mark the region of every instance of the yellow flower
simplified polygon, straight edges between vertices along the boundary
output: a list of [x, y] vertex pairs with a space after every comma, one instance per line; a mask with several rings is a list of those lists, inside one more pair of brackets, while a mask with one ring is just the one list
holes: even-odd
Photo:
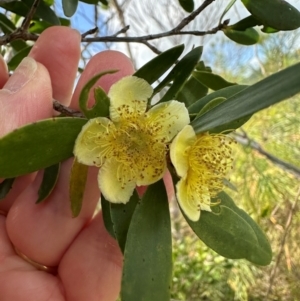
[[75, 143], [74, 154], [79, 162], [87, 165], [100, 167], [98, 178], [99, 188], [106, 199], [111, 202], [118, 203], [127, 203], [136, 186], [149, 185], [162, 178], [166, 169], [166, 155], [168, 148], [168, 144], [179, 131], [190, 122], [187, 109], [183, 104], [174, 100], [156, 105], [146, 112], [147, 106], [147, 101], [153, 93], [152, 87], [144, 80], [133, 76], [129, 76], [122, 79], [113, 85], [108, 94], [110, 101], [110, 119], [102, 117], [89, 120], [80, 133]]
[[178, 175], [181, 179], [176, 186], [176, 193], [178, 201], [182, 209], [189, 219], [193, 221], [199, 220], [201, 210], [211, 211], [211, 198], [217, 196], [215, 195], [223, 189], [223, 180], [230, 168], [232, 163], [232, 151], [230, 145], [233, 139], [221, 134], [212, 134], [204, 133], [196, 135], [191, 125], [187, 125], [182, 130], [175, 138], [172, 143], [170, 149], [170, 157]]

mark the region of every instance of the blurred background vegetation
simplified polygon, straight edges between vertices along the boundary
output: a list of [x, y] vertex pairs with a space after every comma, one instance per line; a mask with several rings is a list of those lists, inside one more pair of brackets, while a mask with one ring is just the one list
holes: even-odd
[[[174, 200], [171, 205], [173, 220], [174, 269], [172, 295], [173, 300], [199, 301], [204, 300], [219, 301], [223, 300], [254, 301], [273, 300], [291, 301], [300, 300], [300, 250], [298, 245], [300, 240], [299, 188], [300, 184], [300, 109], [298, 96], [256, 114], [240, 129], [233, 135], [238, 141], [235, 151], [234, 167], [230, 179], [236, 190], [226, 190], [232, 196], [236, 203], [252, 216], [264, 230], [271, 242], [274, 255], [271, 265], [267, 267], [258, 267], [244, 260], [229, 260], [218, 255], [198, 240], [182, 217]], [[164, 51], [174, 45], [185, 43], [188, 51], [194, 46], [204, 45], [203, 61], [215, 72], [231, 82], [242, 84], [251, 84], [300, 60], [299, 40], [300, 31], [281, 32], [270, 35], [261, 34], [259, 43], [252, 46], [240, 46], [224, 37], [222, 32], [212, 36], [197, 37], [185, 36], [175, 36], [162, 40], [153, 41], [156, 50]], [[66, 18], [62, 12], [61, 1], [50, 1], [46, 1], [60, 18], [62, 24], [76, 28], [82, 33], [98, 26], [97, 36], [113, 34], [130, 23], [130, 31], [123, 33], [131, 36], [162, 32], [174, 27], [187, 15], [179, 8], [176, 0], [163, 0], [154, 8], [154, 1], [120, 0], [108, 0], [109, 6], [105, 5], [106, 1], [83, 1], [91, 4], [81, 3], [76, 13], [72, 18]], [[125, 52], [138, 68], [156, 55], [145, 44], [119, 43], [90, 43], [82, 43], [82, 54], [81, 67], [83, 68], [92, 55], [104, 49], [116, 49]], [[28, 41], [24, 48], [23, 41], [16, 41], [10, 45], [1, 45], [1, 53], [8, 62], [10, 70], [14, 69], [28, 52], [33, 43]], [[190, 24], [187, 29], [209, 29], [216, 25], [224, 7], [230, 1], [216, 1], [215, 5], [210, 7], [201, 18]], [[0, 26], [3, 34], [11, 33], [22, 23], [22, 16], [7, 8], [11, 3], [20, 1], [0, 1]], [[237, 5], [229, 15], [232, 24], [244, 16], [245, 8]], [[29, 28], [32, 33], [37, 34], [50, 25], [45, 21], [37, 22]], [[289, 1], [294, 4], [300, 1]], [[194, 1], [198, 4], [202, 1]]]

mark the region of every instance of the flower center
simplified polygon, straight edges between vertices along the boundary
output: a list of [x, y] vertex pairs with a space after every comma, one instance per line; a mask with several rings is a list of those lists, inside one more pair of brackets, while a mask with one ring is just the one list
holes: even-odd
[[157, 139], [155, 126], [147, 123], [146, 113], [137, 115], [132, 114], [126, 118], [122, 118], [119, 122], [114, 124], [115, 126], [108, 128], [106, 142], [102, 149], [101, 153], [106, 155], [104, 159], [114, 158], [118, 163], [119, 168], [117, 172], [119, 181], [124, 184], [127, 182], [134, 180], [143, 183], [144, 178], [148, 179], [149, 184], [157, 180], [163, 174], [165, 167], [166, 145]]
[[231, 138], [221, 134], [214, 134], [212, 135], [205, 133], [197, 137], [195, 144], [190, 148], [189, 163], [190, 168], [188, 177], [189, 181], [188, 186], [190, 199], [194, 201], [199, 208], [201, 202], [210, 206], [210, 198], [215, 197], [217, 193], [221, 191], [223, 187], [223, 179], [231, 168], [233, 159], [232, 154], [232, 150], [230, 144], [233, 142]]

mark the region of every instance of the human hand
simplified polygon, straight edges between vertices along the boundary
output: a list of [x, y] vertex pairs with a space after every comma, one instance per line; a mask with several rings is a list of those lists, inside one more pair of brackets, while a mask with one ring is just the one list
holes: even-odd
[[[97, 170], [90, 167], [81, 214], [76, 218], [72, 218], [68, 194], [68, 184], [72, 158], [62, 163], [60, 175], [55, 189], [43, 203], [36, 205], [37, 194], [42, 178], [42, 171], [17, 178], [11, 190], [0, 205], [0, 301], [64, 300], [73, 301], [89, 300], [114, 301], [119, 294], [122, 265], [122, 256], [116, 241], [111, 238], [104, 228], [101, 214], [93, 216], [99, 197], [99, 192], [96, 179]], [[112, 84], [123, 76], [132, 74], [134, 70], [129, 59], [119, 52], [107, 51], [93, 56], [82, 75], [72, 96], [72, 91], [80, 57], [80, 35], [74, 30], [64, 27], [52, 27], [42, 33], [29, 55], [20, 65], [12, 76], [8, 78], [7, 70], [2, 58], [0, 62], [0, 87], [4, 89], [0, 91], [0, 137], [23, 125], [53, 116], [52, 99], [78, 110], [78, 98], [81, 88], [94, 75], [107, 69], [120, 69], [117, 73], [105, 76], [97, 82], [107, 91]], [[37, 263], [39, 268], [45, 265], [45, 271], [41, 271], [24, 259], [24, 255]], [[19, 256], [15, 249], [19, 250]]]

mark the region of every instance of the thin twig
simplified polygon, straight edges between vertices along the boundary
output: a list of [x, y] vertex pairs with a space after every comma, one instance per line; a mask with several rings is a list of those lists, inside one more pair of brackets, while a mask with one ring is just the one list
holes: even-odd
[[75, 117], [84, 118], [84, 115], [80, 112], [67, 107], [66, 107], [57, 101], [55, 100], [53, 100], [53, 109], [61, 113], [66, 116]]
[[233, 133], [235, 140], [242, 145], [250, 147], [266, 157], [268, 159], [285, 170], [286, 170], [294, 174], [295, 176], [300, 178], [300, 169], [297, 167], [280, 159], [266, 151], [265, 151], [259, 143], [248, 137], [248, 135], [244, 132], [243, 134], [235, 133]]
[[280, 248], [279, 250], [275, 264], [271, 272], [269, 282], [269, 286], [265, 296], [267, 300], [267, 298], [271, 291], [272, 287], [275, 277], [278, 266], [282, 255], [286, 239], [289, 229], [291, 225], [292, 218], [296, 208], [297, 203], [300, 198], [300, 187], [299, 187], [293, 204], [288, 214], [283, 235], [281, 242]]
[[129, 30], [130, 26], [128, 25], [124, 27], [120, 30], [116, 32], [113, 36], [115, 36], [115, 37], [123, 33], [125, 33]]
[[39, 4], [40, 0], [35, 0], [32, 5], [22, 24], [20, 28], [18, 29], [22, 32], [26, 32], [28, 29], [30, 25], [30, 23], [34, 15]]
[[[151, 44], [147, 43], [148, 41], [162, 38], [171, 36], [182, 35], [186, 35], [203, 36], [216, 33], [224, 28], [226, 24], [221, 24], [216, 27], [206, 31], [182, 31], [180, 30], [193, 20], [209, 5], [216, 0], [207, 0], [196, 10], [183, 20], [175, 27], [172, 30], [156, 34], [152, 34], [148, 35], [131, 37], [127, 36], [123, 37], [116, 36], [121, 32], [110, 36], [94, 37], [86, 37], [87, 34], [92, 34], [94, 29], [87, 32], [82, 35], [82, 42], [123, 42], [130, 43], [132, 42], [145, 44], [152, 50], [156, 53], [159, 52]], [[10, 34], [4, 35], [0, 38], [0, 45], [5, 45], [15, 40], [20, 39], [24, 41], [35, 41], [38, 39], [38, 35], [33, 34], [26, 32], [18, 30]], [[126, 25], [121, 31], [127, 29]]]
[[143, 44], [147, 46], [149, 48], [155, 53], [159, 55], [159, 54], [163, 53], [161, 51], [151, 44], [146, 41], [144, 41]]
[[86, 36], [94, 34], [98, 31], [98, 27], [94, 27], [96, 28], [93, 28], [87, 31], [81, 35], [81, 37], [83, 40]]
[[213, 2], [216, 0], [206, 0], [199, 8], [194, 11], [188, 16], [181, 21], [173, 30], [174, 31], [180, 32], [182, 28], [183, 28], [189, 24], [192, 21], [207, 7]]

